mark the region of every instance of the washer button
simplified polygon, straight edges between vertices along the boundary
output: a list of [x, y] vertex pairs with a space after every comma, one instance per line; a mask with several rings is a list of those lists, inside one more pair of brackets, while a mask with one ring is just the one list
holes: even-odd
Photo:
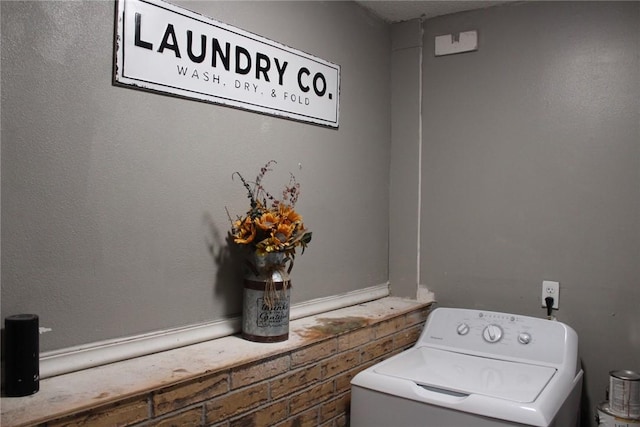
[[518, 342], [525, 345], [530, 343], [531, 341], [531, 336], [529, 333], [523, 332], [518, 335]]
[[465, 323], [462, 323], [458, 325], [457, 330], [458, 335], [464, 336], [464, 335], [468, 334], [470, 330], [469, 326]]
[[494, 324], [490, 324], [484, 329], [483, 333], [483, 337], [487, 342], [492, 343], [496, 343], [500, 341], [502, 337], [503, 333], [502, 329], [498, 325]]

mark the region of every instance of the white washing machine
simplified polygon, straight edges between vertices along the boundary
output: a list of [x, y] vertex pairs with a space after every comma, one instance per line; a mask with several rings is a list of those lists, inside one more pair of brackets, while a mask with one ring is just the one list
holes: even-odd
[[579, 409], [583, 372], [578, 361], [578, 339], [574, 330], [561, 322], [511, 314], [465, 309], [437, 308], [429, 316], [420, 337], [414, 347], [362, 371], [353, 378], [351, 384], [351, 427], [481, 427], [516, 426], [573, 427], [579, 424]]

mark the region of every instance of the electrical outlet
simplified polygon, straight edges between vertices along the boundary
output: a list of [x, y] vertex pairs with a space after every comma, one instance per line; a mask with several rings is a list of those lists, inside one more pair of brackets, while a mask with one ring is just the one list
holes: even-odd
[[546, 280], [542, 282], [542, 286], [541, 301], [542, 307], [546, 308], [545, 298], [549, 297], [553, 297], [553, 309], [558, 309], [559, 305], [559, 286], [560, 288], [559, 282], [551, 281], [546, 281]]

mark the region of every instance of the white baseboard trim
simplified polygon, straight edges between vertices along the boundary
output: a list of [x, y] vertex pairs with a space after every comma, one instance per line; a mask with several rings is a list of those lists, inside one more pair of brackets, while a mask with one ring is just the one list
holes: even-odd
[[[48, 352], [40, 353], [40, 378], [42, 379], [129, 359], [198, 343], [231, 335], [240, 332], [242, 328], [242, 316], [238, 316], [220, 320], [123, 338], [103, 341]], [[389, 283], [383, 284], [339, 295], [321, 298], [292, 305], [289, 318], [293, 320], [371, 301], [389, 296]]]

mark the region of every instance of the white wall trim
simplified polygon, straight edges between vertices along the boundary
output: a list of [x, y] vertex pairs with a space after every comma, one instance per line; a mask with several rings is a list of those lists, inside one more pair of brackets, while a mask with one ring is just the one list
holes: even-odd
[[418, 125], [418, 179], [417, 228], [416, 267], [416, 295], [420, 294], [421, 274], [421, 232], [422, 200], [422, 173], [423, 167], [422, 163], [423, 153], [423, 87], [424, 35], [424, 19], [420, 19], [420, 36], [419, 67], [418, 84], [419, 88], [418, 93], [419, 98]]
[[[40, 379], [46, 378], [116, 362], [185, 346], [231, 335], [240, 332], [242, 328], [242, 321], [240, 316], [229, 318], [206, 323], [171, 329], [146, 334], [111, 340], [107, 340], [44, 353], [40, 354]], [[290, 312], [290, 319], [293, 320], [375, 300], [389, 296], [389, 282], [382, 284], [343, 294], [311, 300], [293, 305]]]

